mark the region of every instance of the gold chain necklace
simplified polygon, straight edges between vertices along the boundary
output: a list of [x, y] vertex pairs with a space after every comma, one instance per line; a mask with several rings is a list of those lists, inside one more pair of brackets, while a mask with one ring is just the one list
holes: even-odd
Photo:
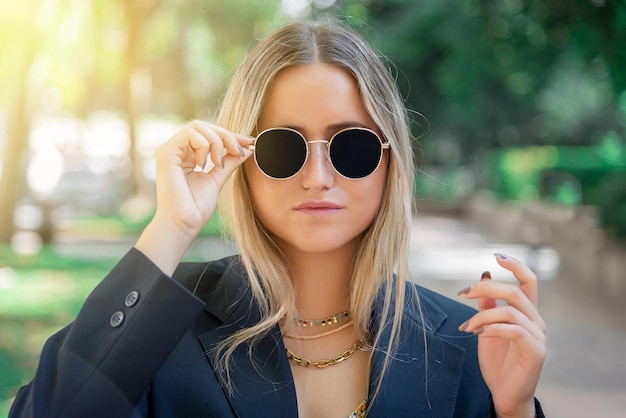
[[321, 333], [310, 335], [302, 335], [287, 333], [283, 333], [283, 337], [301, 340], [310, 340], [322, 338], [336, 333], [353, 325], [354, 322], [351, 319], [349, 322], [331, 330]]
[[299, 318], [295, 316], [293, 318], [294, 322], [299, 326], [305, 327], [310, 326], [310, 327], [317, 326], [325, 326], [336, 323], [349, 317], [349, 311], [345, 311], [340, 313], [328, 316], [328, 317], [320, 319], [305, 319]]
[[287, 355], [288, 359], [292, 360], [301, 366], [305, 367], [314, 366], [318, 368], [325, 368], [331, 365], [335, 365], [348, 359], [353, 355], [355, 351], [359, 349], [363, 346], [365, 342], [363, 338], [361, 338], [355, 342], [352, 347], [345, 351], [340, 355], [336, 357], [329, 359], [325, 359], [313, 361], [305, 358], [300, 357], [294, 354], [290, 349], [286, 348]]

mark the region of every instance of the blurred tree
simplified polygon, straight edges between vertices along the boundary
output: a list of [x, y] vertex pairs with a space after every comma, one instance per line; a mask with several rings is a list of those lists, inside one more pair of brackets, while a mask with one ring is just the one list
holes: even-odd
[[139, 118], [151, 113], [179, 115], [181, 119], [209, 118], [233, 69], [245, 53], [251, 38], [258, 38], [282, 21], [279, 2], [272, 0], [235, 0], [228, 2], [220, 0], [56, 0], [12, 2], [1, 0], [0, 27], [0, 103], [6, 136], [4, 148], [0, 145], [3, 160], [0, 184], [0, 242], [9, 242], [13, 233], [13, 214], [21, 193], [24, 153], [28, 146], [31, 117], [74, 116], [85, 118], [100, 110], [120, 110], [128, 124], [135, 175], [133, 190], [140, 191], [143, 177], [135, 146]]
[[137, 146], [137, 128], [139, 116], [149, 110], [149, 103], [151, 91], [150, 76], [145, 67], [145, 57], [141, 56], [147, 34], [146, 27], [152, 16], [161, 4], [161, 0], [142, 0], [134, 1], [120, 0], [124, 11], [127, 40], [125, 50], [122, 76], [123, 82], [123, 103], [121, 107], [126, 112], [129, 131], [130, 149], [130, 156], [133, 169], [132, 184], [130, 190], [132, 194], [141, 193], [145, 184], [142, 163], [142, 159]]
[[[3, 5], [0, 17], [0, 46], [2, 50], [0, 57], [0, 85], [1, 99], [7, 103], [4, 117], [5, 123], [6, 143], [2, 161], [0, 177], [0, 242], [10, 242], [14, 231], [13, 216], [21, 190], [23, 166], [23, 157], [27, 147], [32, 113], [33, 97], [31, 93], [32, 69], [41, 43], [45, 23], [42, 18], [46, 12], [45, 7], [34, 0], [27, 0], [10, 5]], [[31, 25], [21, 24], [31, 20]]]
[[617, 96], [626, 90], [626, 53], [622, 45], [626, 45], [626, 9], [621, 1], [587, 0], [465, 0], [455, 1], [425, 0], [418, 2], [407, 0], [369, 0], [366, 32], [398, 68], [398, 81], [410, 108], [422, 112], [432, 125], [431, 135], [438, 141], [425, 140], [431, 161], [454, 165], [468, 161], [492, 147], [553, 143], [589, 144], [611, 130], [623, 130], [625, 115], [618, 110]]

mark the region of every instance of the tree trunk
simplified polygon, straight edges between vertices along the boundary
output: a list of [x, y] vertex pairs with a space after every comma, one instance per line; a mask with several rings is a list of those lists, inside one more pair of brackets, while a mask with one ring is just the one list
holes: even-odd
[[28, 146], [30, 127], [30, 116], [28, 108], [28, 99], [29, 89], [27, 76], [35, 55], [35, 47], [27, 44], [22, 55], [15, 60], [15, 80], [13, 94], [10, 100], [6, 120], [7, 145], [5, 149], [0, 180], [0, 243], [9, 243], [15, 231], [14, 220], [14, 215], [21, 193], [21, 187], [24, 183], [24, 153]]
[[125, 101], [124, 105], [128, 120], [130, 147], [130, 154], [133, 170], [132, 183], [130, 191], [132, 195], [139, 195], [145, 192], [145, 183], [142, 166], [142, 160], [137, 148], [137, 124], [140, 114], [148, 110], [151, 94], [151, 87], [150, 74], [142, 68], [142, 36], [146, 22], [154, 12], [160, 4], [160, 0], [147, 0], [139, 2], [131, 1], [124, 1], [126, 10], [128, 34], [128, 43], [126, 53], [124, 84]]

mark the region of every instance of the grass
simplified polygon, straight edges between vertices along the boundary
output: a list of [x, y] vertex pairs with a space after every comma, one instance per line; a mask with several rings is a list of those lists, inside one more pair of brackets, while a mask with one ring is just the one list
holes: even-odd
[[[140, 234], [151, 219], [152, 213], [149, 216], [134, 220], [129, 219], [122, 216], [96, 217], [83, 217], [72, 221], [71, 226], [72, 231], [83, 234], [100, 237], [113, 236], [136, 236]], [[199, 233], [199, 237], [221, 237], [221, 218], [217, 212]]]
[[88, 294], [115, 264], [116, 260], [86, 260], [62, 258], [46, 247], [36, 256], [24, 258], [14, 254], [8, 246], [1, 246], [0, 254], [0, 417], [7, 416], [12, 399], [18, 388], [29, 381], [34, 376], [42, 346], [47, 338], [74, 318]]

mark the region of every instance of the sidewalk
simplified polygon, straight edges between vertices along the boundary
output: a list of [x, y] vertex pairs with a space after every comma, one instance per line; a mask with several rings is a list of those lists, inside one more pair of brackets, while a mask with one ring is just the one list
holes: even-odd
[[[622, 418], [626, 407], [626, 308], [607, 305], [570, 285], [566, 277], [559, 277], [558, 272], [550, 269], [554, 267], [551, 252], [546, 248], [539, 260], [539, 304], [539, 310], [547, 324], [547, 356], [537, 394], [548, 417], [565, 418]], [[528, 262], [529, 249], [522, 246], [499, 245], [488, 241], [469, 224], [460, 220], [428, 217], [417, 218], [414, 224], [414, 254], [417, 258], [416, 263], [429, 264], [428, 254], [445, 254], [446, 258], [441, 257], [437, 267], [457, 273], [456, 279], [445, 273], [428, 274], [433, 268], [422, 268], [415, 280], [424, 286], [456, 299], [456, 292], [479, 278], [483, 270], [490, 270], [495, 280], [510, 279], [493, 260], [492, 252], [504, 252]], [[476, 254], [476, 259], [469, 259], [466, 254]], [[549, 273], [547, 278], [540, 273]], [[465, 268], [466, 273], [459, 273]]]

